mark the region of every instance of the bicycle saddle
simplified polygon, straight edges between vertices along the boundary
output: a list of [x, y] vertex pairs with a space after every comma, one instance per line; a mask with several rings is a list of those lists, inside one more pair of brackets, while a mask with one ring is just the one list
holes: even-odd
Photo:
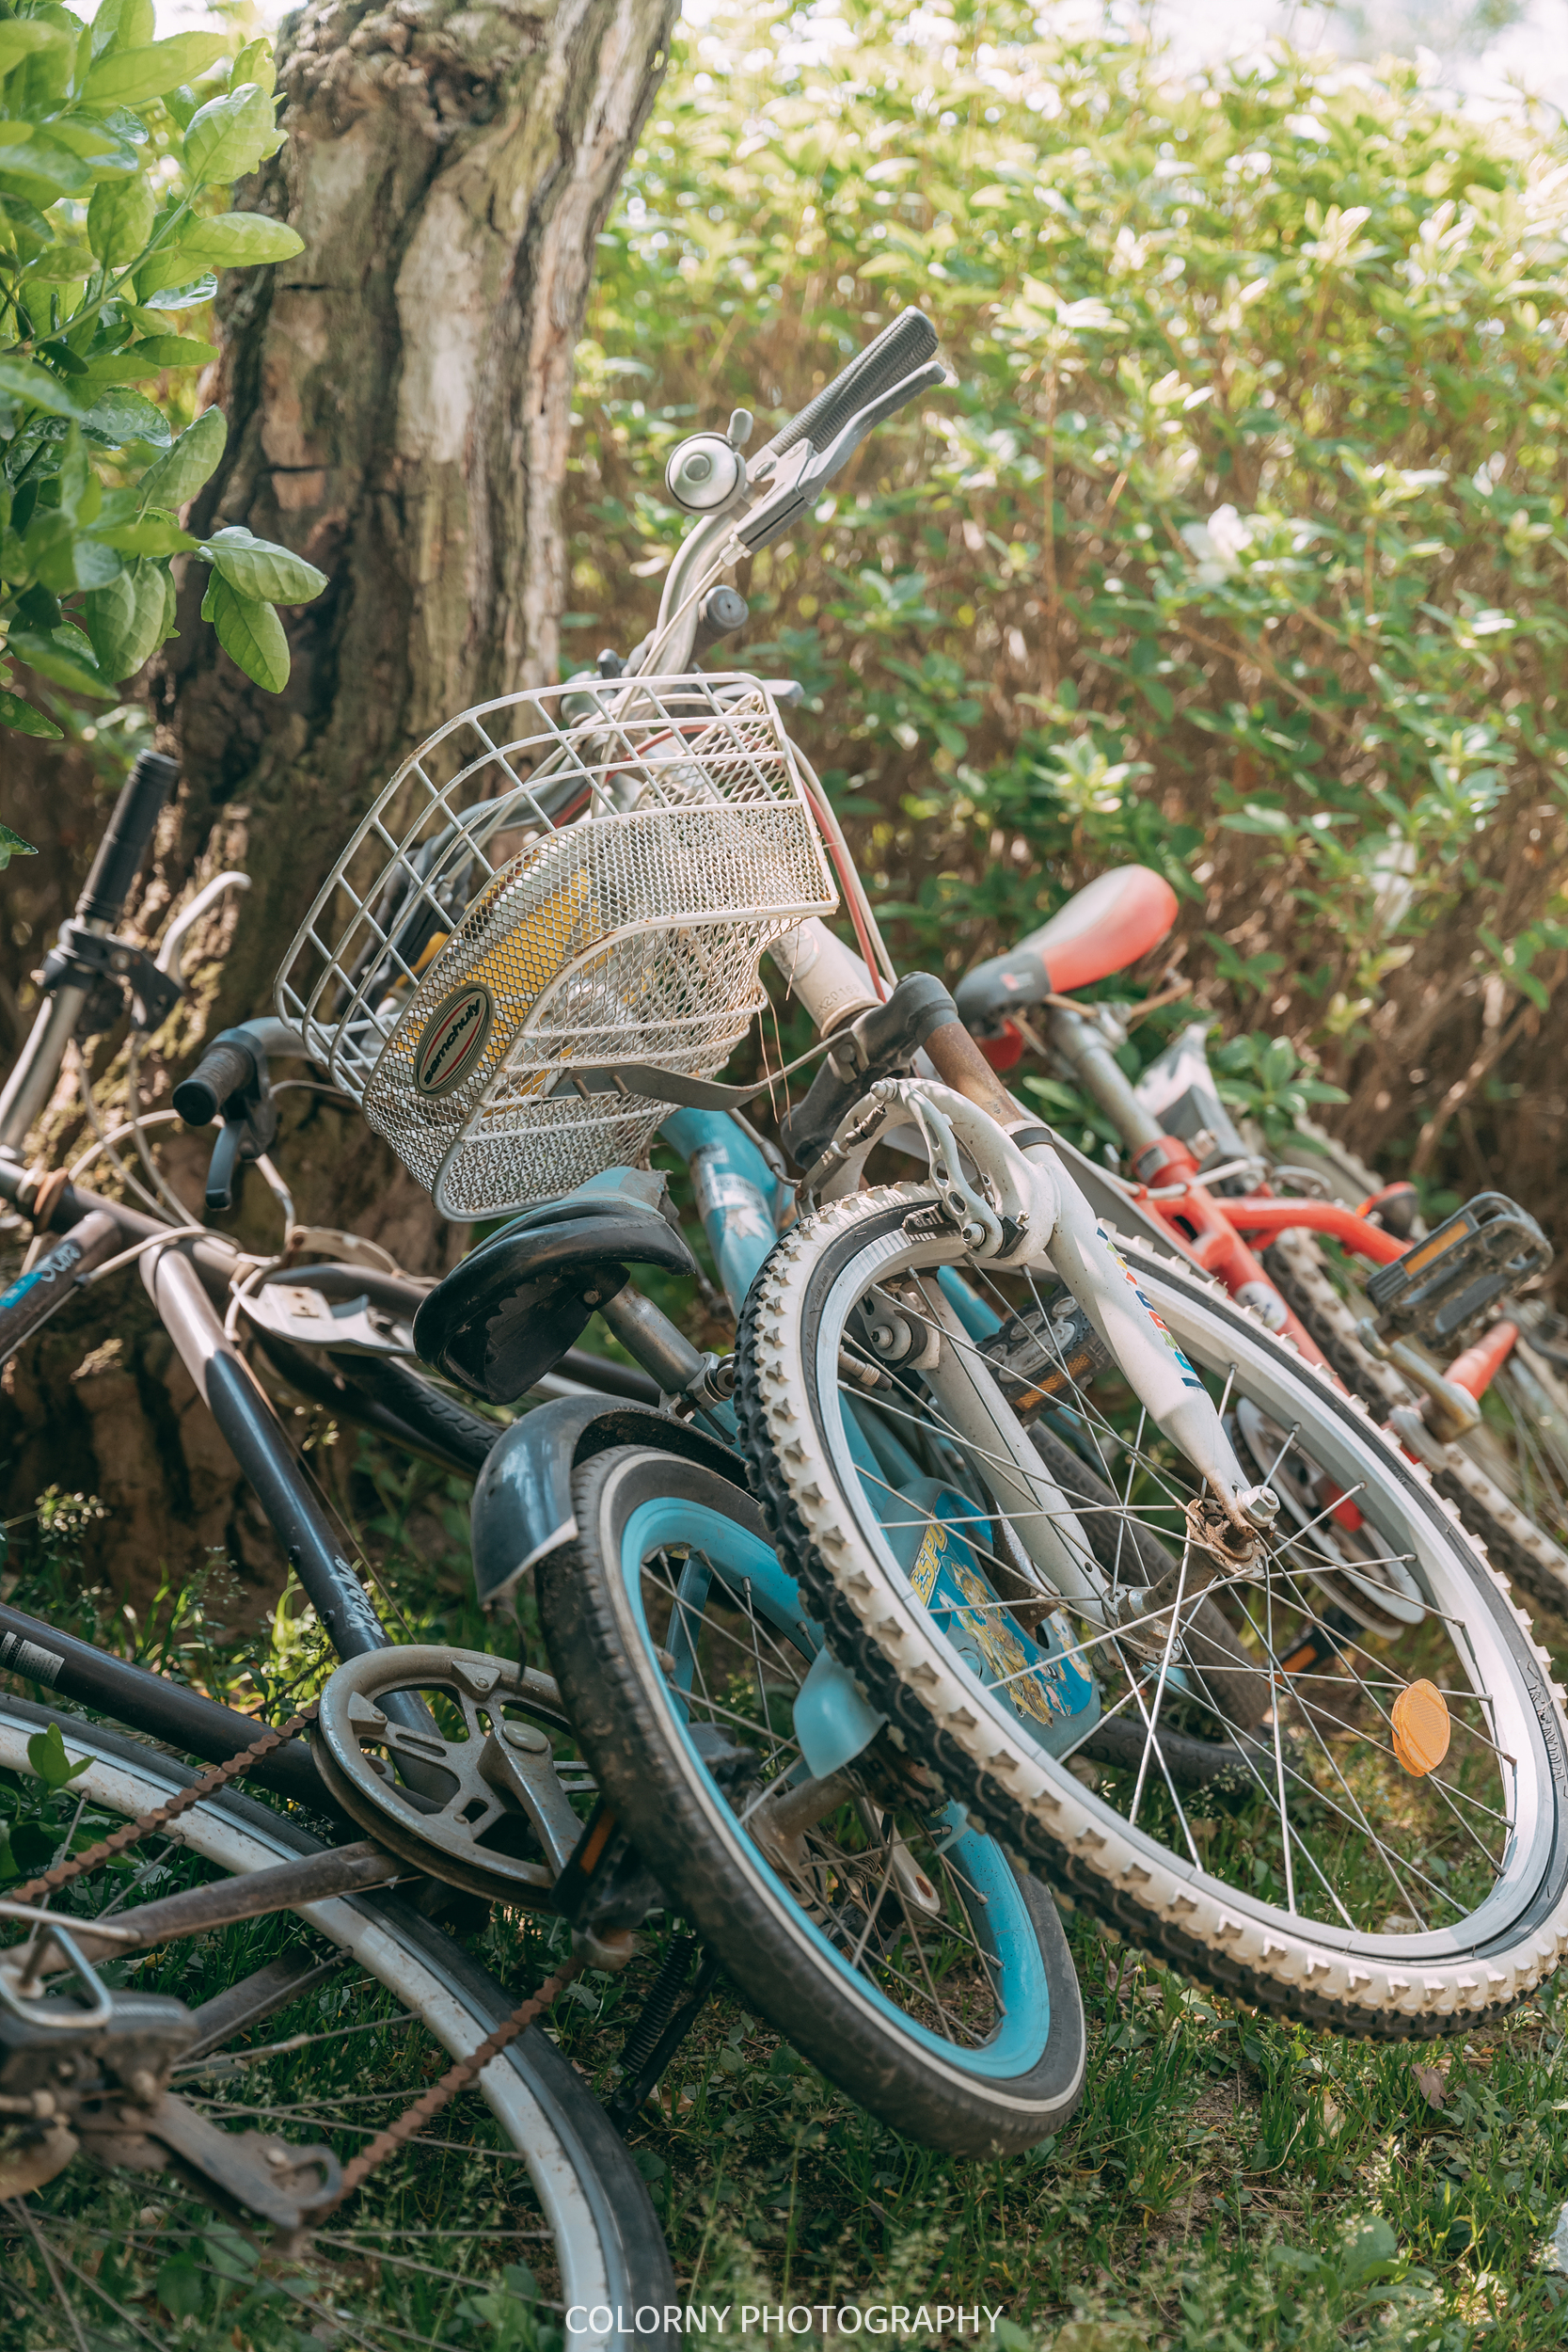
[[1139, 961], [1167, 935], [1178, 914], [1178, 899], [1168, 882], [1149, 868], [1132, 865], [1105, 873], [1075, 894], [1044, 924], [1006, 953], [977, 965], [957, 985], [955, 999], [960, 1019], [978, 1037], [996, 1035], [1010, 1010], [1025, 1009], [1053, 993], [1065, 994], [1107, 977]]
[[697, 1267], [685, 1240], [657, 1209], [611, 1196], [601, 1200], [577, 1196], [531, 1211], [479, 1246], [427, 1295], [413, 1321], [414, 1344], [424, 1363], [497, 1405], [514, 1402], [554, 1367], [583, 1332], [594, 1310], [626, 1285], [631, 1263], [655, 1265], [673, 1274], [691, 1275]]

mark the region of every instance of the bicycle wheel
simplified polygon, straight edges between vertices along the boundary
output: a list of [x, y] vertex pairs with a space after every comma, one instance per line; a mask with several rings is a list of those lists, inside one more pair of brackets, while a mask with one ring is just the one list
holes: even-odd
[[[78, 2157], [27, 2199], [7, 2280], [13, 2299], [0, 2336], [7, 2352], [55, 2341], [113, 2346], [145, 2341], [150, 2288], [175, 2313], [205, 2313], [204, 2295], [223, 2305], [203, 2343], [274, 2342], [268, 2303], [299, 2308], [300, 2325], [372, 2344], [411, 2328], [420, 2343], [467, 2342], [463, 2290], [521, 2327], [536, 2289], [542, 2312], [580, 2304], [588, 2329], [570, 2338], [619, 2352], [653, 2352], [675, 2285], [667, 2252], [641, 2176], [584, 2084], [536, 2026], [491, 2060], [466, 2092], [323, 2227], [308, 2261], [277, 2275], [168, 2174], [101, 2170]], [[461, 1947], [394, 1895], [335, 1899], [168, 1946], [103, 1973], [199, 2007], [198, 2058], [177, 2068], [170, 2087], [211, 2122], [273, 2125], [289, 2143], [322, 2142], [347, 2158], [394, 2121], [447, 2061], [472, 2053], [517, 2004]], [[219, 1792], [102, 1871], [82, 1876], [50, 1905], [70, 1918], [132, 1917], [137, 1901], [311, 1853], [320, 1844], [290, 1820], [233, 1791]], [[37, 1787], [27, 1741], [57, 1721], [71, 1757], [89, 1759], [69, 1788], [84, 1808], [72, 1827], [77, 1844], [162, 1804], [197, 1776], [176, 1760], [87, 1721], [0, 1693], [0, 1761], [13, 1803], [25, 1814]]]
[[1454, 1503], [1465, 1527], [1485, 1546], [1492, 1563], [1535, 1599], [1559, 1612], [1568, 1611], [1568, 1392], [1555, 1369], [1521, 1336], [1485, 1394], [1482, 1424], [1455, 1442], [1444, 1443], [1419, 1419], [1417, 1395], [1393, 1366], [1373, 1356], [1359, 1337], [1357, 1311], [1335, 1286], [1325, 1255], [1308, 1231], [1282, 1233], [1263, 1260], [1272, 1278], [1346, 1387], [1361, 1397], [1429, 1470], [1437, 1492]]
[[[741, 1424], [775, 1536], [868, 1692], [979, 1820], [1152, 1949], [1248, 1999], [1362, 2035], [1421, 2036], [1508, 2009], [1552, 1971], [1568, 1931], [1568, 1770], [1562, 1720], [1523, 1621], [1423, 1472], [1347, 1397], [1213, 1287], [1149, 1253], [1129, 1249], [1132, 1276], [1224, 1413], [1242, 1458], [1284, 1499], [1277, 1528], [1227, 1570], [1204, 1542], [1195, 1476], [1164, 1438], [1151, 1439], [1113, 1363], [1075, 1380], [1063, 1364], [1056, 1394], [1098, 1452], [1128, 1529], [1159, 1530], [1174, 1565], [1157, 1591], [1107, 1584], [1096, 1603], [1069, 1602], [1073, 1640], [1035, 1647], [998, 1591], [1004, 1515], [988, 1483], [1018, 1455], [1005, 1396], [992, 1386], [995, 1449], [961, 1437], [935, 1396], [943, 1356], [980, 1394], [987, 1319], [1040, 1313], [1051, 1278], [992, 1277], [929, 1217], [930, 1191], [911, 1186], [867, 1192], [823, 1209], [780, 1241], [753, 1289], [739, 1338]], [[1196, 1586], [1224, 1610], [1243, 1647], [1275, 1679], [1265, 1761], [1246, 1755], [1248, 1788], [1195, 1820], [1164, 1762], [1164, 1726], [1220, 1736], [1227, 1721], [1185, 1638]], [[896, 1327], [904, 1333], [884, 1397], [914, 1468], [895, 1482], [857, 1443], [845, 1370], [860, 1391]], [[1084, 1788], [1068, 1761], [1106, 1717], [1133, 1721], [1139, 1758]], [[1330, 1651], [1310, 1672], [1291, 1667], [1323, 1642]], [[1069, 1668], [1096, 1688], [1068, 1691]], [[927, 1576], [940, 1556], [957, 1576]]]
[[1026, 2148], [1057, 2128], [1078, 2103], [1085, 2071], [1085, 2032], [1076, 1979], [1053, 1903], [884, 1740], [814, 1780], [796, 1728], [797, 1702], [822, 1644], [744, 1491], [705, 1467], [654, 1449], [627, 1446], [592, 1457], [574, 1476], [575, 1540], [541, 1563], [537, 1592], [548, 1649], [584, 1755], [643, 1858], [746, 1994], [825, 2074], [895, 2129], [955, 2153], [976, 2154]]

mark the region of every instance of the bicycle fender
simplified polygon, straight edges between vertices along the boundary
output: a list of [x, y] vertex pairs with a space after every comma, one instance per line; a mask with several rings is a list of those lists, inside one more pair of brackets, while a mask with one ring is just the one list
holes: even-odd
[[651, 1407], [590, 1396], [568, 1396], [540, 1406], [514, 1423], [491, 1449], [476, 1485], [472, 1507], [471, 1543], [477, 1596], [485, 1613], [513, 1606], [515, 1588], [541, 1557], [574, 1539], [578, 1532], [572, 1499], [572, 1474], [578, 1463], [611, 1447], [641, 1444], [694, 1459], [744, 1489], [747, 1476], [739, 1455], [706, 1433]]

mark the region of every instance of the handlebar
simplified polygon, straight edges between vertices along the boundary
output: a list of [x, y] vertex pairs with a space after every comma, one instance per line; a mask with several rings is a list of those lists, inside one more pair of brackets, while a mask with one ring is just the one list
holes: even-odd
[[176, 761], [150, 750], [140, 753], [115, 805], [76, 908], [76, 918], [83, 923], [98, 922], [111, 930], [119, 920], [150, 844], [159, 816], [180, 775]]
[[911, 308], [899, 314], [760, 452], [749, 469], [755, 478], [767, 461], [776, 459], [803, 439], [819, 449], [826, 447], [859, 410], [892, 389], [934, 355], [938, 342], [936, 329], [926, 313]]
[[247, 1041], [232, 1031], [225, 1033], [207, 1047], [195, 1070], [173, 1090], [172, 1105], [185, 1124], [201, 1128], [211, 1123], [232, 1095], [256, 1086], [260, 1066], [259, 1057]]

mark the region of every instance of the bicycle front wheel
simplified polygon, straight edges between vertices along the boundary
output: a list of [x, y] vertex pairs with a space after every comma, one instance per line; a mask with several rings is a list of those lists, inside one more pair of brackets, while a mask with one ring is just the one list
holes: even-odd
[[[1568, 1769], [1562, 1719], [1525, 1622], [1428, 1480], [1349, 1398], [1201, 1278], [1130, 1248], [1131, 1273], [1224, 1414], [1243, 1460], [1282, 1497], [1281, 1519], [1241, 1571], [1224, 1574], [1196, 1532], [1202, 1491], [1192, 1470], [1144, 1419], [1114, 1362], [1051, 1350], [1072, 1301], [1048, 1273], [995, 1277], [933, 1226], [928, 1190], [902, 1185], [836, 1201], [784, 1236], [755, 1284], [739, 1336], [741, 1421], [774, 1535], [870, 1695], [979, 1820], [1148, 1947], [1250, 2000], [1363, 2035], [1423, 2036], [1510, 2008], [1554, 1969], [1568, 1931]], [[1015, 1471], [1021, 1432], [999, 1379], [1032, 1333], [1052, 1413], [1094, 1470], [1044, 1513], [1082, 1512], [1085, 1551], [1121, 1562], [1092, 1605], [1081, 1597], [1048, 1615], [1020, 1574]], [[1274, 1705], [1251, 1730], [1193, 1631], [1199, 1606], [1222, 1609], [1239, 1649], [1273, 1682]], [[942, 1349], [984, 1376], [994, 1438], [959, 1428], [941, 1403]], [[1226, 1746], [1234, 1785], [1206, 1790], [1199, 1817], [1167, 1750], [1177, 1739]], [[1131, 1752], [1089, 1768], [1085, 1754], [1119, 1722]]]
[[1028, 2148], [1061, 2126], [1081, 2097], [1086, 2054], [1082, 2006], [1069, 1953], [1052, 1901], [885, 1740], [849, 1740], [850, 1759], [814, 1777], [802, 1749], [802, 1695], [822, 1645], [794, 1580], [779, 1565], [749, 1495], [712, 1470], [658, 1449], [615, 1448], [578, 1467], [573, 1487], [575, 1539], [540, 1565], [538, 1595], [549, 1655], [593, 1773], [649, 1866], [747, 1995], [832, 2081], [895, 2128], [954, 2153], [976, 2155]]
[[[528, 2303], [574, 2311], [570, 2340], [610, 2352], [657, 2352], [675, 2284], [661, 2232], [634, 2163], [576, 2071], [535, 2026], [483, 2067], [476, 2084], [327, 2224], [286, 2291], [325, 2325], [374, 2343], [412, 2327], [421, 2343], [468, 2342], [466, 2295], [523, 2328]], [[227, 2129], [271, 2125], [286, 2141], [325, 2143], [346, 2160], [396, 2118], [451, 2058], [469, 2057], [517, 2005], [515, 1997], [445, 1933], [394, 1896], [338, 1898], [165, 1947], [133, 1967], [137, 1991], [174, 1994], [199, 2010], [203, 2034], [171, 2088]], [[0, 2323], [5, 2352], [49, 2342], [141, 2342], [149, 2288], [178, 2312], [212, 2318], [215, 2332], [190, 2341], [230, 2343], [254, 2318], [265, 2342], [271, 2323], [246, 2298], [275, 2296], [242, 2240], [168, 2177], [100, 2171], [78, 2157], [25, 2201], [32, 2227], [17, 2243], [23, 2266], [40, 2243], [48, 2252], [29, 2285], [12, 2269], [13, 2322]], [[319, 1849], [294, 1821], [230, 1789], [199, 1803], [108, 1869], [75, 1880], [50, 1906], [66, 1917], [133, 1919], [135, 1903], [213, 1878], [271, 1867]], [[68, 1786], [77, 1847], [164, 1804], [197, 1776], [175, 1759], [76, 1716], [0, 1694], [0, 1752], [13, 1850], [39, 1805], [29, 1740], [58, 1722], [71, 1757], [87, 1762]]]

